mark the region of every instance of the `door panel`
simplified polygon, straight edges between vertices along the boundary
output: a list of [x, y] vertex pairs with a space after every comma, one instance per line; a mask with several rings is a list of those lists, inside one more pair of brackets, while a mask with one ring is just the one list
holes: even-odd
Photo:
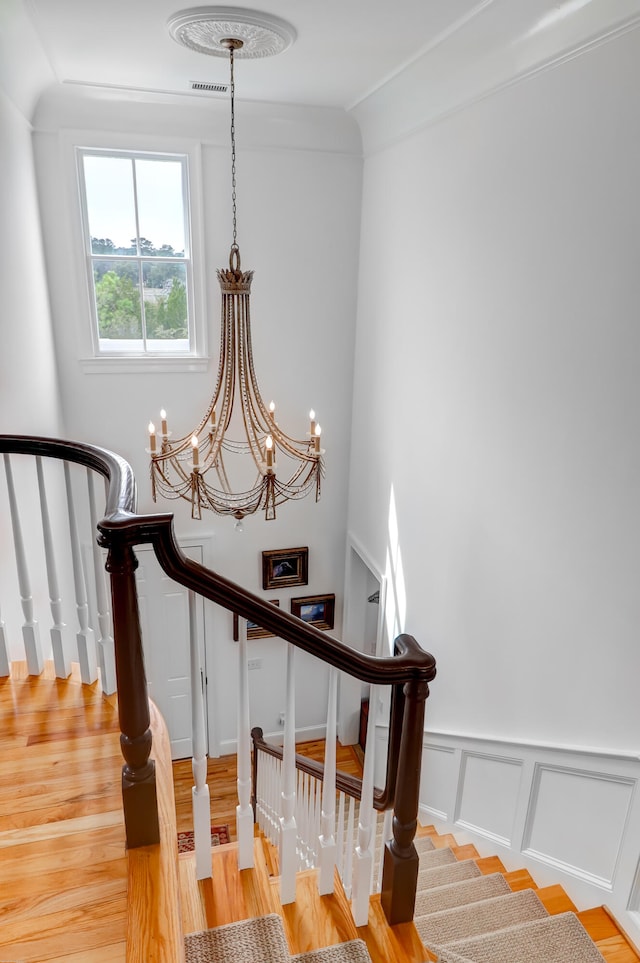
[[[164, 717], [169, 733], [173, 759], [189, 757], [192, 753], [188, 590], [168, 578], [157, 563], [152, 549], [139, 548], [135, 550], [139, 561], [136, 577], [149, 694]], [[196, 613], [200, 677], [206, 679], [204, 632], [204, 600], [197, 596]], [[182, 546], [186, 555], [200, 563], [203, 558], [203, 545]]]

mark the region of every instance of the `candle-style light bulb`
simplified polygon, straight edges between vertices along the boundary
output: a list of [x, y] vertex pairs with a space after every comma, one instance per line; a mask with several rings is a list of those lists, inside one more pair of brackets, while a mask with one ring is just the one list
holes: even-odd
[[148, 426], [149, 437], [150, 449], [151, 453], [155, 453], [157, 449], [156, 443], [156, 439], [155, 426], [151, 421]]
[[310, 423], [310, 434], [312, 438], [315, 433], [316, 424], [315, 420], [316, 414], [315, 416], [315, 412], [312, 408], [309, 413]]
[[314, 451], [319, 454], [320, 452], [321, 425], [317, 424], [314, 431]]
[[269, 405], [269, 409], [271, 420], [273, 421], [275, 417], [275, 404], [272, 400]]
[[265, 438], [266, 456], [266, 461], [267, 469], [273, 469], [273, 438], [269, 435]]
[[193, 458], [192, 461], [194, 468], [199, 466], [199, 445], [197, 436], [193, 435], [191, 439], [192, 451]]
[[161, 429], [162, 435], [166, 437], [167, 433], [167, 416], [166, 412], [163, 408], [160, 413], [161, 419]]

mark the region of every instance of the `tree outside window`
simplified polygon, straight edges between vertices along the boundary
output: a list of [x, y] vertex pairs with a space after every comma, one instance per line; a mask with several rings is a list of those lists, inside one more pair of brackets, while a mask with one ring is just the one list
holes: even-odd
[[187, 158], [182, 155], [155, 155], [124, 152], [82, 150], [80, 166], [84, 205], [86, 244], [93, 298], [95, 331], [99, 354], [172, 354], [189, 353], [192, 341], [190, 311], [191, 267], [188, 245]]

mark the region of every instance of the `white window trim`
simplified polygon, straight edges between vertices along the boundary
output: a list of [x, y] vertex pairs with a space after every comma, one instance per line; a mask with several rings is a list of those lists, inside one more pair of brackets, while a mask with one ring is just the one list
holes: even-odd
[[[85, 373], [150, 373], [206, 371], [209, 363], [207, 339], [203, 228], [203, 203], [201, 147], [198, 141], [142, 135], [67, 130], [59, 134], [63, 163], [67, 178], [72, 242], [70, 256], [78, 283], [76, 294], [78, 325], [77, 330], [78, 362]], [[192, 318], [193, 346], [189, 353], [159, 355], [151, 354], [116, 354], [98, 353], [91, 282], [87, 272], [81, 189], [78, 168], [82, 149], [185, 155], [188, 159], [190, 240], [192, 287]]]

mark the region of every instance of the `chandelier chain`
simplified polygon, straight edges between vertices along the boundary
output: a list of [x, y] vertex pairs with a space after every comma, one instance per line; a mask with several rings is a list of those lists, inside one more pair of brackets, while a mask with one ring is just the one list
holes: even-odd
[[237, 210], [236, 187], [236, 156], [235, 133], [235, 91], [234, 68], [234, 47], [230, 45], [230, 93], [231, 115], [231, 162], [232, 184], [233, 231], [233, 249], [237, 248]]

